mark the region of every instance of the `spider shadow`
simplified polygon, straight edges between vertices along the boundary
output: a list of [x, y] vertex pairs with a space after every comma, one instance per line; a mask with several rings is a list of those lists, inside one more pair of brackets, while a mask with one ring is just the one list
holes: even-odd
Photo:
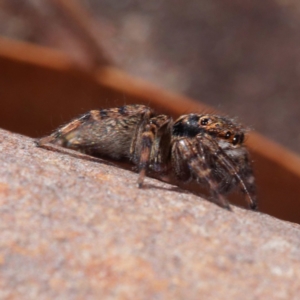
[[167, 181], [153, 174], [149, 174], [148, 177], [158, 180], [169, 185], [170, 186], [159, 186], [151, 183], [143, 185], [143, 189], [155, 189], [167, 191], [170, 191], [182, 194], [192, 194], [196, 196], [206, 200], [210, 202], [214, 202], [210, 200], [210, 196], [206, 188], [194, 182], [189, 183], [177, 182], [179, 181], [173, 178], [168, 178], [168, 180]]
[[[143, 189], [147, 190], [154, 189], [166, 191], [178, 192], [179, 193], [190, 194], [191, 192], [183, 189], [177, 186], [173, 186], [173, 185], [169, 187], [158, 186], [154, 184], [144, 184], [142, 188]], [[153, 176], [150, 177], [161, 181], [164, 183], [171, 184], [171, 183], [163, 181], [162, 180], [158, 178]]]
[[[196, 182], [192, 182], [186, 183], [179, 182], [173, 179], [173, 180], [167, 182], [163, 180], [158, 177], [152, 175], [148, 177], [150, 177], [161, 181], [172, 186], [166, 187], [160, 186], [153, 184], [145, 184], [142, 189], [155, 189], [174, 192], [182, 194], [191, 194], [195, 196], [214, 204], [221, 208], [222, 208], [228, 211], [228, 209], [219, 205], [215, 202], [213, 198], [210, 194], [207, 188], [203, 186]], [[236, 191], [226, 196], [231, 208], [233, 205], [243, 209], [248, 209], [246, 205], [241, 203], [241, 193]]]
[[43, 145], [37, 145], [37, 147], [62, 154], [66, 154], [67, 155], [73, 157], [77, 159], [85, 160], [93, 162], [99, 163], [110, 166], [114, 166], [117, 167], [118, 165], [109, 160], [103, 159], [99, 157], [88, 155], [90, 154], [83, 153], [72, 149], [66, 148], [52, 144], [47, 144]]
[[[218, 205], [214, 202], [206, 188], [195, 182], [184, 183], [177, 180], [172, 176], [166, 180], [152, 172], [146, 176], [152, 178], [169, 185], [168, 187], [160, 186], [151, 183], [143, 185], [142, 189], [155, 189], [174, 192], [182, 194], [192, 194], [205, 200]], [[119, 168], [130, 171], [135, 173], [137, 172], [136, 167], [127, 159], [118, 160], [118, 161], [105, 157], [98, 157], [93, 154], [93, 156], [89, 154], [83, 153], [76, 150], [66, 148], [52, 144], [46, 144], [37, 147], [60, 153], [68, 155], [77, 159], [85, 160]], [[229, 202], [234, 205], [244, 208], [246, 207], [240, 205], [239, 197], [235, 193], [229, 197]]]
[[[77, 159], [85, 160], [93, 162], [99, 163], [110, 166], [116, 167], [136, 173], [137, 173], [136, 166], [129, 162], [128, 160], [124, 159], [116, 161], [106, 157], [99, 157], [80, 152], [76, 150], [71, 149], [52, 144], [44, 144], [46, 145], [37, 146], [40, 148], [66, 155], [68, 155]], [[153, 173], [150, 174], [147, 174], [147, 178], [148, 177], [158, 180], [171, 186], [165, 187], [156, 185], [151, 183], [143, 185], [142, 189], [156, 189], [181, 193], [187, 194], [191, 193], [197, 196], [200, 196], [198, 192], [190, 190], [174, 179], [169, 179], [168, 181], [164, 180], [158, 176]]]

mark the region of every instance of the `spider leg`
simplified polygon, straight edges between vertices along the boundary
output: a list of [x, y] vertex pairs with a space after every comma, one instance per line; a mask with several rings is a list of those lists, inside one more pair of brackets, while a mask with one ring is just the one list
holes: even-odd
[[[179, 140], [176, 144], [174, 148], [177, 154], [174, 155], [180, 155], [183, 160], [187, 162], [188, 166], [193, 174], [200, 179], [204, 179], [208, 184], [214, 200], [216, 204], [226, 209], [231, 210], [229, 203], [226, 199], [222, 194], [218, 193], [218, 183], [214, 177], [211, 170], [208, 165], [206, 157], [202, 147], [197, 147], [198, 145], [189, 139], [185, 138]], [[175, 159], [178, 160], [178, 158]]]
[[168, 142], [166, 143], [169, 145], [170, 135], [170, 125], [173, 120], [165, 115], [161, 115], [150, 118], [150, 115], [146, 113], [143, 118], [144, 125], [138, 126], [138, 131], [135, 135], [135, 137], [131, 146], [132, 159], [138, 166], [139, 175], [138, 180], [138, 187], [142, 188], [144, 180], [147, 170], [150, 167], [155, 172], [162, 173], [165, 169], [164, 161], [168, 153], [169, 146], [166, 146], [164, 143]]
[[149, 164], [151, 151], [153, 144], [155, 136], [155, 132], [156, 126], [152, 124], [148, 124], [145, 126], [145, 130], [142, 134], [141, 139], [141, 147], [140, 158], [138, 166], [139, 171], [138, 184], [138, 188], [142, 188], [147, 169]]
[[239, 183], [242, 189], [247, 196], [247, 200], [249, 207], [253, 210], [257, 210], [257, 202], [255, 192], [254, 178], [252, 174], [252, 170], [250, 166], [251, 165], [247, 166], [247, 173], [250, 173], [250, 178], [246, 183], [244, 178], [239, 173], [235, 167], [233, 162], [231, 159], [217, 143], [213, 140], [211, 136], [207, 135], [204, 136], [198, 135], [197, 138], [199, 142], [198, 143], [207, 153], [209, 148], [211, 154], [212, 152], [215, 160], [216, 160], [230, 172], [234, 176], [235, 176]]

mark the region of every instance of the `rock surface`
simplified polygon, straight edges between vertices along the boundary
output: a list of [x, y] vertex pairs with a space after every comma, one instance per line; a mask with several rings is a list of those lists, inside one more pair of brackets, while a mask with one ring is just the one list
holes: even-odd
[[233, 207], [233, 212], [229, 212], [201, 198], [154, 179], [147, 178], [145, 189], [138, 189], [136, 185], [137, 175], [133, 172], [121, 169], [98, 159], [90, 159], [86, 156], [70, 151], [65, 153], [36, 148], [32, 139], [0, 130], [0, 299], [120, 299], [139, 299], [300, 299], [300, 226], [273, 218], [267, 215]]

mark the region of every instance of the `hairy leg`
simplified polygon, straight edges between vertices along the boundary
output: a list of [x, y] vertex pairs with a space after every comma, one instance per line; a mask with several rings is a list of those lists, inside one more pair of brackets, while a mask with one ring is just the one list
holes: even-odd
[[186, 162], [189, 168], [196, 178], [200, 180], [205, 180], [208, 184], [214, 201], [220, 206], [229, 210], [231, 210], [228, 202], [224, 196], [218, 192], [219, 188], [218, 187], [218, 183], [214, 177], [212, 171], [209, 167], [208, 163], [207, 163], [205, 154], [201, 146], [195, 143], [191, 139], [185, 138], [178, 140], [174, 146], [174, 147], [178, 148], [177, 154], [179, 152], [181, 157], [174, 158], [177, 160], [182, 160]]

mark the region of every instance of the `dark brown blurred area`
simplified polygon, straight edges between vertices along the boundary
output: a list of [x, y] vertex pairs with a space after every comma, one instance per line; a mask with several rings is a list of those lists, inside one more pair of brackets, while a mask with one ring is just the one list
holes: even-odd
[[[94, 36], [106, 55], [113, 63], [129, 73], [148, 80], [164, 88], [183, 93], [238, 118], [244, 123], [278, 142], [295, 151], [300, 152], [300, 136], [299, 132], [300, 108], [299, 94], [300, 90], [300, 17], [300, 4], [296, 0], [286, 1], [253, 1], [215, 0], [211, 1], [191, 0], [154, 0], [150, 1], [132, 0], [80, 0], [76, 2], [89, 13], [88, 21]], [[78, 28], [74, 27], [68, 15], [61, 11], [61, 4], [67, 5], [74, 1], [44, 0], [35, 1], [3, 0], [0, 3], [0, 34], [6, 36], [57, 48], [66, 51], [82, 65], [91, 66], [98, 61], [92, 45], [78, 37]]]

